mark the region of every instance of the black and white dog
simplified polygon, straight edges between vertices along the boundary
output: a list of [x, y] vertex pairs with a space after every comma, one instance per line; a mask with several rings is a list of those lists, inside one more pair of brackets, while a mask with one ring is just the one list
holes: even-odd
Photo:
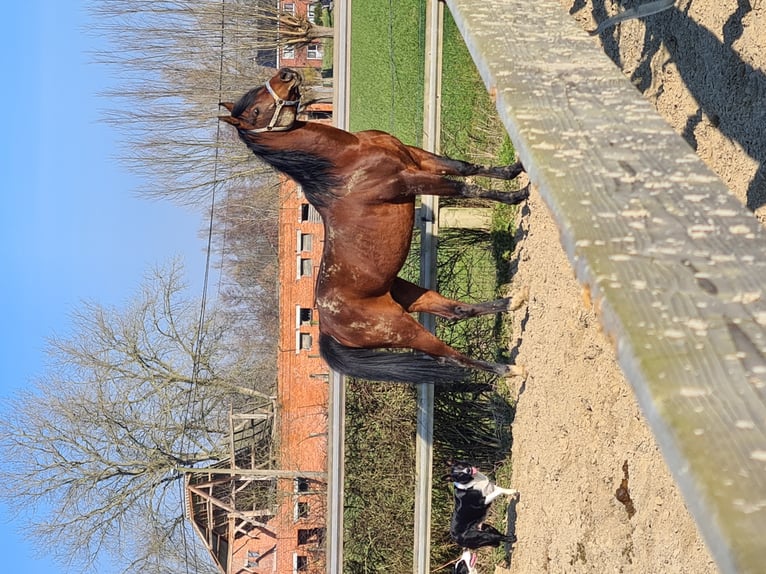
[[475, 566], [477, 558], [476, 554], [467, 549], [466, 549], [458, 560], [454, 565], [453, 570], [453, 574], [479, 574]]
[[[475, 549], [486, 546], [498, 547], [502, 542], [513, 542], [514, 539], [503, 534], [493, 527], [483, 522], [493, 500], [501, 495], [518, 496], [518, 491], [500, 487], [491, 482], [487, 476], [479, 472], [477, 468], [465, 462], [458, 462], [453, 465], [449, 476], [454, 484], [454, 497], [455, 505], [451, 520], [450, 535], [455, 542], [465, 549]], [[465, 552], [455, 567], [457, 568], [465, 556]], [[470, 566], [470, 557], [466, 565]], [[471, 572], [470, 569], [461, 572]]]

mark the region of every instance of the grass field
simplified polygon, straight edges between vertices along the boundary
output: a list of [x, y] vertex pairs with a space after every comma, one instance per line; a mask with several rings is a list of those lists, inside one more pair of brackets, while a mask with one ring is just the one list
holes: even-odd
[[[422, 138], [423, 112], [424, 42], [425, 0], [386, 0], [353, 4], [352, 33], [350, 123], [351, 131], [378, 129], [390, 132], [406, 143], [420, 145]], [[442, 88], [442, 153], [459, 159], [484, 158], [498, 163], [511, 162], [513, 151], [498, 120], [493, 106], [451, 16], [446, 11], [444, 30]]]
[[380, 0], [353, 3], [351, 21], [352, 36], [350, 103], [350, 131], [378, 129], [394, 134], [407, 144], [420, 145], [422, 138], [423, 113], [424, 35], [425, 4], [423, 0]]
[[[346, 527], [344, 572], [411, 571], [412, 549], [412, 502], [400, 498], [412, 493], [410, 469], [414, 461], [414, 395], [412, 387], [349, 382], [347, 394], [346, 467]], [[421, 145], [423, 119], [424, 0], [357, 1], [352, 8], [352, 28], [350, 130], [379, 129], [390, 132], [408, 144]], [[437, 393], [435, 412], [434, 493], [432, 505], [432, 564], [434, 568], [456, 557], [456, 548], [446, 533], [452, 504], [448, 489], [439, 480], [448, 457], [466, 457], [486, 467], [503, 459], [510, 445], [509, 426], [512, 409], [498, 393], [469, 394]], [[511, 163], [513, 151], [468, 52], [450, 15], [445, 13], [442, 91], [442, 153], [451, 157], [487, 164]], [[440, 290], [447, 296], [471, 300], [493, 300], [509, 278], [508, 256], [512, 246], [512, 207], [495, 204], [492, 230], [443, 230], [438, 256]], [[474, 356], [495, 361], [503, 355], [507, 339], [504, 322], [491, 316], [458, 323], [438, 322], [437, 336]], [[473, 427], [462, 436], [450, 435], [451, 420], [464, 414], [470, 411]], [[416, 233], [411, 257], [402, 275], [417, 281], [419, 239]], [[503, 188], [505, 182], [482, 180], [481, 185]], [[396, 515], [397, 533], [392, 533], [387, 521]]]

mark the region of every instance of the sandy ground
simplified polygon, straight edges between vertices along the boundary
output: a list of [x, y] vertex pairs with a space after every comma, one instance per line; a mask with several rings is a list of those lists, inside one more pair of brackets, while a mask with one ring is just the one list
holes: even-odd
[[[558, 233], [544, 205], [534, 196], [522, 212], [515, 285], [529, 286], [530, 298], [527, 307], [516, 313], [513, 348], [518, 363], [526, 365], [530, 375], [520, 388], [517, 412], [513, 427], [513, 485], [522, 495], [516, 508], [515, 531], [518, 538], [509, 567], [496, 569], [503, 574], [574, 573], [711, 573], [717, 570], [688, 513], [635, 400], [614, 359], [611, 345], [600, 331], [594, 311], [586, 305], [558, 241]], [[625, 23], [600, 37], [605, 50], [675, 129], [696, 148], [700, 156], [763, 221], [766, 216], [766, 0], [679, 0], [675, 8], [645, 20]], [[637, 5], [638, 1], [626, 0], [619, 6], [610, 0], [559, 0], [586, 30], [621, 9]]]

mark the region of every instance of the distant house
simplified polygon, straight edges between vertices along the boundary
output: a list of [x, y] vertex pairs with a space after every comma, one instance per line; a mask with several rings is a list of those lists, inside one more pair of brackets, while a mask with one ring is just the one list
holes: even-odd
[[[314, 68], [321, 71], [324, 53], [323, 42], [319, 41], [306, 46], [293, 47], [285, 46], [278, 50], [277, 59], [277, 68], [283, 67], [302, 68]], [[309, 22], [315, 23], [323, 7], [323, 3], [315, 0], [278, 0], [282, 12], [308, 18]]]
[[[325, 546], [327, 444], [328, 368], [318, 354], [318, 323], [314, 306], [314, 282], [322, 251], [323, 227], [318, 213], [308, 204], [296, 183], [283, 177], [280, 192], [279, 225], [279, 332], [276, 395], [266, 398], [251, 413], [231, 413], [230, 458], [216, 465], [188, 473], [186, 481], [186, 506], [189, 519], [222, 574], [299, 573], [317, 574], [325, 572]], [[308, 118], [325, 117], [331, 113], [331, 104], [322, 104], [306, 111]]]

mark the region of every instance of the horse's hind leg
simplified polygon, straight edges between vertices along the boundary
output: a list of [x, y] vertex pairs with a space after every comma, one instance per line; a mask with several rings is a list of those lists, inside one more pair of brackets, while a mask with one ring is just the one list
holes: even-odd
[[[409, 333], [405, 343], [399, 344], [427, 354], [439, 360], [446, 361], [496, 374], [499, 376], [522, 375], [526, 374], [525, 368], [519, 366], [489, 362], [468, 357], [460, 353], [439, 339], [427, 330], [409, 315], [403, 314], [395, 326], [399, 333]], [[380, 346], [390, 346], [390, 342], [382, 342]]]
[[421, 351], [441, 360], [446, 361], [492, 373], [502, 377], [515, 375], [516, 376], [522, 376], [526, 374], [526, 370], [522, 366], [490, 362], [471, 358], [460, 353], [444, 343], [434, 335], [423, 328], [423, 333], [411, 344], [411, 348]]
[[482, 303], [472, 304], [446, 298], [435, 291], [427, 289], [397, 277], [392, 285], [391, 292], [392, 297], [408, 312], [424, 312], [432, 314], [448, 319], [457, 320], [484, 315], [501, 313], [519, 308], [526, 299], [524, 295], [511, 298], [504, 298]]

